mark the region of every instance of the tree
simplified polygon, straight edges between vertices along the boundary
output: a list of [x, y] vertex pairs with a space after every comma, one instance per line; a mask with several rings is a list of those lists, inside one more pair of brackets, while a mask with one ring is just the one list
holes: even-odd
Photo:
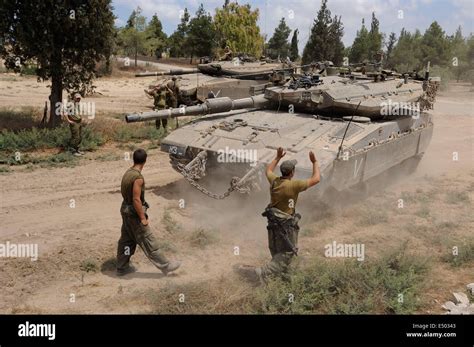
[[373, 57], [382, 50], [382, 46], [383, 36], [380, 32], [379, 29], [379, 22], [377, 18], [376, 19], [375, 14], [373, 11], [372, 15], [371, 28], [368, 37], [368, 50], [367, 55], [369, 60], [371, 61], [375, 58]]
[[182, 17], [181, 15], [181, 20], [175, 32], [169, 37], [170, 53], [171, 56], [176, 57], [187, 56], [189, 51], [186, 45], [186, 41], [188, 33], [188, 28], [190, 17], [188, 10], [185, 8]]
[[130, 28], [134, 28], [135, 26], [135, 21], [137, 14], [135, 10], [133, 10], [127, 21], [125, 28], [129, 29]]
[[277, 59], [275, 58], [279, 57], [284, 60], [289, 55], [290, 47], [288, 40], [291, 30], [286, 23], [284, 18], [281, 18], [279, 25], [275, 28], [275, 32], [268, 42], [267, 49], [267, 54], [273, 59]]
[[295, 29], [291, 40], [290, 53], [290, 57], [291, 61], [295, 62], [299, 57], [298, 42], [299, 44], [298, 37], [298, 33], [299, 33], [298, 29]]
[[455, 35], [449, 38], [449, 51], [451, 54], [450, 60], [449, 62], [458, 83], [462, 76], [466, 74], [470, 67], [468, 59], [468, 47], [467, 43], [462, 34], [461, 26], [460, 25], [456, 31]]
[[393, 50], [390, 59], [392, 68], [393, 67], [400, 72], [407, 72], [415, 70], [419, 70], [422, 68], [421, 59], [421, 42], [422, 36], [418, 29], [412, 34], [403, 28], [401, 31], [398, 41]]
[[343, 28], [341, 18], [336, 16], [333, 21], [331, 17], [331, 13], [327, 6], [327, 0], [322, 0], [321, 7], [313, 24], [308, 41], [303, 51], [303, 65], [315, 61], [320, 61], [329, 60], [338, 62], [342, 61], [344, 47], [342, 43]]
[[355, 62], [356, 63], [361, 62], [365, 60], [369, 60], [368, 54], [370, 45], [369, 38], [369, 33], [365, 25], [364, 19], [362, 19], [362, 24], [361, 28], [357, 33], [352, 46], [351, 47], [350, 55], [349, 57], [351, 62]]
[[428, 61], [430, 61], [431, 65], [439, 65], [439, 66], [448, 64], [449, 56], [449, 42], [443, 30], [435, 20], [425, 32], [422, 38], [421, 42], [422, 64], [424, 66], [426, 66]]
[[391, 56], [394, 48], [397, 41], [396, 34], [393, 32], [390, 33], [388, 40], [385, 45], [386, 47], [386, 58], [387, 66], [389, 67], [393, 67], [391, 60]]
[[362, 19], [362, 24], [361, 28], [357, 33], [356, 37], [351, 48], [350, 57], [351, 62], [359, 63], [365, 61], [373, 61], [376, 54], [382, 51], [382, 44], [384, 36], [379, 30], [379, 22], [375, 15], [372, 11], [372, 17], [370, 31], [367, 30], [364, 19]]
[[152, 54], [158, 57], [161, 57], [161, 53], [166, 49], [167, 39], [167, 35], [163, 31], [162, 24], [158, 17], [156, 13], [155, 13], [149, 23], [145, 30], [145, 37], [147, 50], [152, 52]]
[[84, 0], [69, 2], [50, 0], [45, 0], [37, 2], [30, 1], [11, 0], [2, 3], [0, 14], [0, 36], [3, 40], [0, 50], [0, 54], [5, 60], [5, 66], [18, 72], [21, 67], [29, 62], [33, 61], [37, 64], [36, 74], [40, 80], [51, 80], [51, 93], [50, 98], [51, 106], [49, 125], [53, 127], [59, 125], [61, 120], [61, 115], [56, 113], [56, 105], [62, 101], [63, 88], [70, 93], [74, 91], [83, 91], [90, 87], [92, 80], [95, 76], [96, 63], [105, 58], [111, 53], [114, 30], [114, 17], [110, 0]]
[[216, 9], [214, 19], [214, 23], [218, 47], [222, 49], [229, 46], [234, 53], [245, 53], [257, 57], [261, 56], [264, 44], [264, 39], [260, 33], [260, 29], [257, 23], [259, 16], [259, 9], [252, 10], [250, 4], [240, 5], [236, 2], [229, 2], [225, 7]]
[[[469, 69], [466, 75], [466, 77], [471, 83], [474, 87], [474, 35], [470, 34], [469, 38], [467, 38], [467, 58]], [[471, 88], [471, 91], [474, 91], [474, 89]]]
[[145, 32], [146, 24], [146, 18], [141, 15], [141, 8], [137, 7], [132, 13], [127, 21], [127, 25], [119, 32], [119, 41], [120, 45], [124, 51], [125, 55], [132, 55], [134, 58], [135, 67], [137, 67], [138, 53], [146, 54], [146, 36]]
[[215, 33], [211, 15], [204, 10], [203, 4], [201, 4], [196, 13], [189, 23], [188, 32], [187, 45], [190, 49], [191, 56], [197, 56], [199, 57], [212, 55], [212, 51], [215, 45]]
[[328, 59], [332, 61], [335, 65], [339, 66], [342, 64], [344, 56], [344, 49], [345, 51], [344, 45], [342, 41], [342, 38], [344, 34], [344, 30], [343, 25], [341, 20], [341, 16], [335, 16], [330, 26], [329, 34], [331, 44]]

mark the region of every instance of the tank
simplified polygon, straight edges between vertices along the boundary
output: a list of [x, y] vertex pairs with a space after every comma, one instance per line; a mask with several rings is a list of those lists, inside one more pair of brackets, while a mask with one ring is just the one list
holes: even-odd
[[125, 115], [127, 123], [158, 119], [195, 116], [189, 123], [174, 131], [161, 141], [161, 150], [169, 153], [171, 164], [191, 185], [211, 198], [222, 199], [235, 192], [248, 193], [257, 191], [266, 184], [264, 172], [266, 165], [272, 161], [279, 146], [287, 152], [285, 159], [297, 159], [296, 178], [310, 178], [312, 171], [311, 164], [307, 157], [310, 150], [315, 152], [320, 166], [321, 180], [315, 190], [319, 195], [333, 190], [342, 191], [364, 183], [375, 177], [409, 161], [416, 163], [421, 159], [431, 140], [433, 129], [433, 121], [429, 111], [433, 106], [439, 80], [430, 78], [428, 73], [421, 81], [407, 77], [381, 73], [371, 77], [355, 75], [345, 76], [322, 76], [317, 74], [294, 77], [285, 85], [266, 88], [263, 94], [233, 100], [228, 97], [206, 99], [203, 104], [159, 111]]
[[230, 97], [234, 99], [249, 96], [249, 91], [252, 87], [256, 92], [260, 86], [261, 91], [267, 83], [272, 82], [272, 73], [276, 71], [284, 73], [294, 70], [294, 68], [285, 63], [279, 63], [263, 61], [248, 61], [237, 58], [230, 61], [214, 61], [206, 63], [198, 64], [196, 69], [176, 69], [159, 72], [152, 72], [136, 73], [136, 77], [154, 77], [168, 76], [153, 82], [150, 86], [150, 89], [159, 84], [166, 83], [173, 75], [177, 77], [180, 89], [180, 97], [179, 103], [189, 106], [197, 104], [204, 101], [211, 95], [217, 97]]

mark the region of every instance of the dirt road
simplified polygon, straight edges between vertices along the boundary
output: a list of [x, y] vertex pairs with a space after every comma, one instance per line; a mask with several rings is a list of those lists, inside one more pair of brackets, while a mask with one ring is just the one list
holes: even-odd
[[[37, 169], [31, 172], [18, 172], [0, 175], [1, 197], [0, 240], [15, 243], [38, 243], [39, 259], [35, 262], [19, 258], [0, 258], [0, 313], [138, 313], [155, 312], [156, 308], [146, 298], [137, 295], [151, 290], [159, 294], [175, 285], [212, 281], [223, 277], [238, 280], [232, 270], [232, 265], [237, 263], [260, 264], [268, 258], [264, 220], [258, 215], [265, 203], [233, 200], [218, 204], [193, 191], [169, 165], [167, 155], [152, 149], [144, 172], [152, 227], [165, 244], [169, 256], [183, 260], [182, 270], [165, 278], [138, 251], [133, 260], [140, 271], [124, 278], [116, 278], [111, 261], [115, 254], [121, 224], [119, 209], [121, 199], [119, 184], [122, 174], [131, 165], [127, 160], [106, 161], [92, 160], [90, 153], [82, 160], [82, 164], [73, 168]], [[416, 173], [387, 188], [379, 197], [380, 201], [396, 200], [401, 192], [415, 192], [432, 188], [461, 190], [471, 186], [471, 203], [474, 180], [473, 141], [474, 119], [472, 94], [465, 85], [455, 85], [451, 91], [440, 95], [434, 111], [435, 129], [431, 144]], [[322, 252], [321, 244], [336, 239], [359, 239], [388, 248], [406, 240], [421, 253], [439, 252], [414, 233], [396, 231], [398, 217], [390, 215], [387, 225], [368, 228], [356, 226], [357, 214], [349, 207], [333, 225], [313, 233], [302, 234], [300, 242], [303, 257]], [[146, 109], [143, 105], [149, 104], [142, 90], [148, 81], [131, 79], [104, 79], [97, 82], [98, 88], [104, 95], [93, 99], [99, 110], [122, 112], [132, 109]], [[34, 78], [15, 78], [0, 87], [0, 104], [12, 107], [42, 105], [47, 95], [46, 84], [37, 84]], [[434, 300], [443, 300], [452, 291], [474, 280], [471, 269], [462, 268], [455, 270], [441, 265], [427, 293]], [[430, 207], [439, 220], [449, 220], [455, 211], [448, 210], [435, 201]], [[471, 217], [455, 232], [459, 235], [468, 237], [473, 231]], [[314, 229], [320, 225], [308, 221], [301, 229]], [[442, 311], [434, 301], [426, 310]], [[248, 285], [241, 283], [241, 291], [249, 290]], [[202, 243], [199, 239], [200, 231], [205, 236]], [[453, 160], [453, 152], [457, 153], [457, 161]], [[180, 202], [186, 205], [180, 209]]]

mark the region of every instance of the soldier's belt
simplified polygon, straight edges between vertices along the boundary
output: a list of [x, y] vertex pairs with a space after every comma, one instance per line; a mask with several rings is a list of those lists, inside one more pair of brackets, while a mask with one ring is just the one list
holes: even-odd
[[[136, 217], [138, 217], [138, 214], [135, 209], [133, 205], [127, 204], [122, 204], [121, 211], [124, 215]], [[149, 210], [149, 204], [146, 202], [145, 201], [142, 205], [142, 207], [147, 218], [148, 218], [147, 213], [148, 208]]]
[[285, 224], [289, 224], [296, 225], [299, 221], [301, 219], [301, 215], [297, 213], [293, 215], [288, 214], [276, 208], [272, 207], [267, 207], [263, 213], [261, 215], [267, 217], [270, 221], [274, 220], [278, 223]]

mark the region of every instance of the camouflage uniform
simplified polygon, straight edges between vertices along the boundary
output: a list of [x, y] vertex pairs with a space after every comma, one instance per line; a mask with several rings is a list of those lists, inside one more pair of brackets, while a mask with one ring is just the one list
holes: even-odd
[[80, 113], [80, 101], [74, 101], [74, 105], [73, 109], [68, 112], [66, 116], [68, 118], [71, 135], [71, 139], [70, 140], [69, 145], [73, 150], [74, 152], [79, 153], [79, 148], [82, 141], [82, 119]]
[[270, 184], [271, 202], [262, 215], [268, 218], [268, 223], [267, 228], [268, 234], [269, 248], [272, 258], [270, 262], [261, 268], [261, 274], [264, 278], [270, 275], [278, 275], [285, 276], [292, 259], [297, 252], [298, 236], [299, 229], [298, 222], [301, 216], [295, 213], [295, 206], [298, 198], [298, 194], [308, 188], [308, 182], [305, 180], [292, 180], [279, 177], [272, 173], [266, 175]]
[[233, 58], [233, 53], [230, 47], [226, 46], [224, 50], [224, 54], [221, 58], [220, 60], [229, 61], [231, 61]]
[[267, 227], [268, 235], [269, 249], [272, 257], [271, 261], [262, 267], [262, 276], [265, 277], [277, 274], [284, 275], [288, 272], [288, 268], [294, 255], [297, 253], [298, 235], [299, 230], [298, 221], [301, 217], [297, 214], [292, 216], [275, 209], [268, 208], [262, 215], [268, 218], [268, 223]]
[[[149, 93], [154, 99], [154, 109], [157, 110], [162, 110], [167, 108], [168, 106], [167, 101], [168, 97], [168, 93], [165, 88], [164, 86], [160, 86], [158, 89], [154, 89], [153, 91]], [[158, 128], [159, 130], [161, 124], [166, 132], [168, 120], [166, 119], [157, 119], [155, 122], [157, 130]]]
[[[131, 167], [123, 176], [121, 185], [121, 189], [123, 200], [120, 210], [122, 218], [121, 236], [118, 242], [117, 255], [117, 272], [126, 271], [129, 266], [130, 258], [135, 252], [137, 244], [141, 247], [147, 257], [155, 266], [161, 270], [165, 269], [169, 263], [168, 259], [164, 255], [160, 248], [158, 241], [151, 231], [149, 226], [142, 224], [133, 206], [133, 184], [136, 179], [144, 179], [140, 171]], [[146, 213], [147, 204], [144, 197], [145, 184], [143, 184], [140, 197]]]
[[173, 76], [172, 80], [167, 83], [167, 85], [168, 89], [172, 92], [168, 92], [168, 98], [167, 102], [169, 107], [176, 108], [178, 107], [179, 95], [179, 85], [175, 76], [174, 78]]

